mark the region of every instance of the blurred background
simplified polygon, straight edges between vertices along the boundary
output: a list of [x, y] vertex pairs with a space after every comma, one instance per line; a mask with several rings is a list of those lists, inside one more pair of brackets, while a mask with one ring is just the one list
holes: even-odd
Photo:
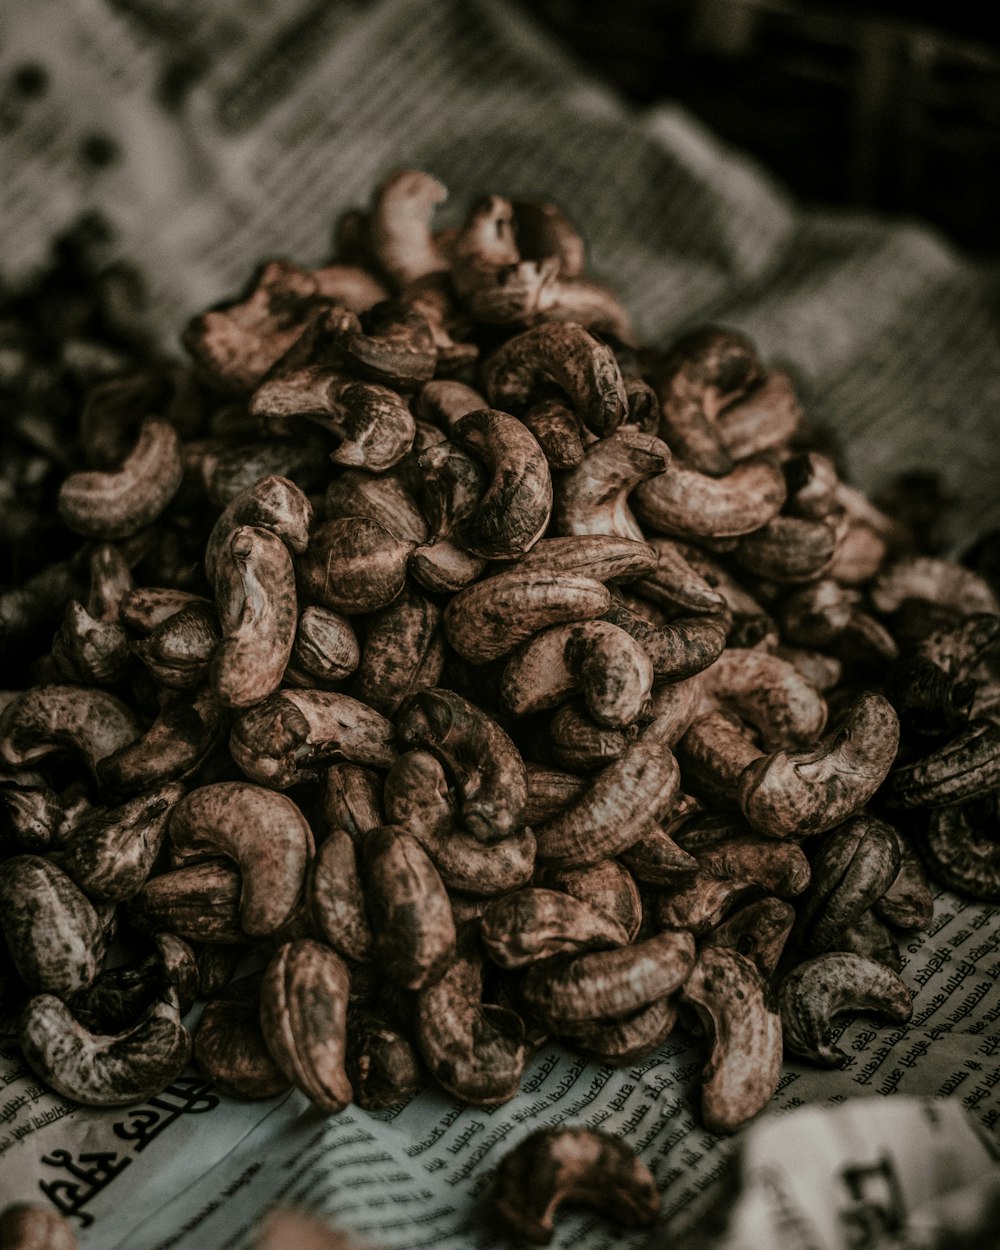
[[582, 62], [640, 105], [672, 97], [728, 141], [752, 153], [804, 200], [877, 209], [925, 218], [971, 249], [994, 255], [1000, 245], [1000, 55], [991, 6], [918, 0], [847, 0], [834, 4], [804, 0], [590, 0], [518, 0], [573, 50]]

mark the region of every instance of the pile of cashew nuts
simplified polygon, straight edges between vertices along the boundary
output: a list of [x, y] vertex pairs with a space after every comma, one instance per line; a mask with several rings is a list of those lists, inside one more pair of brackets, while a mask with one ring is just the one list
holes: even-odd
[[[445, 189], [427, 173], [401, 171], [339, 226], [336, 260], [311, 271], [279, 259], [263, 265], [242, 297], [194, 318], [183, 335], [191, 368], [116, 378], [91, 393], [80, 422], [89, 468], [66, 477], [58, 501], [90, 590], [67, 603], [52, 647], [33, 664], [30, 688], [0, 696], [0, 976], [26, 1061], [51, 1088], [84, 1105], [123, 1105], [163, 1089], [191, 1060], [227, 1094], [264, 1099], [295, 1085], [324, 1111], [395, 1105], [431, 1078], [462, 1102], [490, 1108], [514, 1097], [532, 1053], [552, 1036], [603, 1062], [627, 1065], [655, 1052], [680, 1023], [705, 1041], [701, 1119], [715, 1133], [732, 1132], [770, 1100], [784, 1052], [834, 1064], [833, 1017], [859, 1009], [907, 1020], [896, 933], [928, 925], [933, 901], [922, 863], [951, 887], [998, 902], [997, 794], [1000, 783], [1000, 607], [982, 575], [918, 550], [912, 529], [846, 484], [807, 426], [788, 373], [765, 367], [745, 337], [718, 327], [692, 331], [665, 351], [639, 346], [615, 294], [584, 275], [581, 236], [553, 204], [484, 197], [457, 227], [432, 226]], [[134, 962], [105, 966], [116, 931], [130, 940]], [[198, 996], [208, 1000], [192, 1037], [182, 1020]]]

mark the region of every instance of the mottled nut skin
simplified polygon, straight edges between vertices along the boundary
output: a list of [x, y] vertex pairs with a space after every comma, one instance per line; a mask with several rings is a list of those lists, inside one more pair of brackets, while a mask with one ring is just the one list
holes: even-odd
[[348, 615], [371, 612], [388, 605], [401, 591], [405, 581], [408, 557], [416, 544], [397, 537], [382, 525], [366, 517], [339, 517], [316, 526], [311, 533], [308, 551], [296, 562], [303, 595], [317, 603]]
[[311, 939], [301, 939], [281, 946], [265, 970], [261, 986], [260, 1020], [266, 1044], [281, 1071], [319, 1107], [331, 1114], [339, 1113], [352, 1100], [353, 1092], [345, 1069], [346, 1035], [349, 977], [346, 965], [334, 951]]
[[266, 1045], [260, 1022], [260, 992], [261, 978], [259, 974], [239, 979], [232, 983], [205, 1006], [194, 1035], [194, 1058], [200, 1068], [221, 1091], [235, 1098], [264, 1099], [285, 1092], [290, 1083], [271, 1057]]
[[19, 855], [0, 863], [0, 923], [12, 961], [27, 986], [35, 992], [67, 996], [89, 984], [96, 976], [105, 945], [100, 919], [92, 904], [68, 875], [47, 859], [32, 855]]

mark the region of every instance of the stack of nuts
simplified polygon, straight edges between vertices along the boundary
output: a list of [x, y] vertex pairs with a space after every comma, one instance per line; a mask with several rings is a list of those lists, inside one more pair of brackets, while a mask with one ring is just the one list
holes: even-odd
[[[637, 346], [616, 296], [584, 275], [582, 239], [553, 204], [485, 197], [460, 228], [431, 228], [444, 187], [412, 170], [389, 178], [369, 211], [343, 220], [335, 262], [311, 272], [281, 260], [265, 264], [243, 298], [194, 318], [183, 336], [197, 373], [174, 380], [202, 402], [153, 406], [141, 373], [93, 394], [80, 433], [92, 468], [66, 478], [58, 502], [64, 524], [88, 541], [89, 597], [71, 601], [32, 688], [3, 700], [0, 895], [8, 1000], [20, 1004], [19, 1041], [30, 1067], [61, 1095], [91, 1106], [125, 1104], [159, 1091], [190, 1062], [193, 1040], [181, 1020], [199, 994], [208, 1000], [193, 1038], [194, 1061], [226, 1093], [266, 1099], [295, 1084], [325, 1111], [398, 1104], [430, 1077], [459, 1101], [490, 1108], [513, 1097], [534, 1050], [549, 1036], [612, 1065], [654, 1054], [681, 1020], [704, 1036], [703, 1124], [726, 1134], [764, 1107], [777, 1085], [783, 1051], [835, 1064], [832, 1016], [857, 1009], [908, 1019], [895, 932], [928, 925], [933, 901], [915, 846], [950, 886], [1000, 901], [1000, 855], [994, 840], [1000, 761], [997, 598], [977, 573], [915, 551], [911, 531], [843, 482], [805, 429], [789, 375], [765, 368], [745, 337], [717, 328], [692, 331], [666, 352]], [[136, 963], [103, 968], [117, 927], [139, 948]]]

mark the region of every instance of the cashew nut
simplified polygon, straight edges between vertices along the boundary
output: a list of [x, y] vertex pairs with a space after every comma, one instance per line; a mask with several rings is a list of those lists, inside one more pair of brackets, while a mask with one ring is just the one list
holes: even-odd
[[627, 427], [599, 440], [586, 449], [580, 464], [560, 477], [556, 488], [554, 514], [555, 526], [559, 533], [568, 535], [609, 534], [641, 542], [645, 537], [629, 506], [628, 497], [638, 485], [664, 472], [670, 462], [670, 450], [660, 439]]
[[97, 689], [55, 684], [33, 687], [17, 697], [0, 716], [0, 761], [12, 768], [18, 768], [65, 748], [77, 751], [94, 773], [101, 760], [135, 741], [140, 735], [140, 728], [133, 712], [115, 696]]

